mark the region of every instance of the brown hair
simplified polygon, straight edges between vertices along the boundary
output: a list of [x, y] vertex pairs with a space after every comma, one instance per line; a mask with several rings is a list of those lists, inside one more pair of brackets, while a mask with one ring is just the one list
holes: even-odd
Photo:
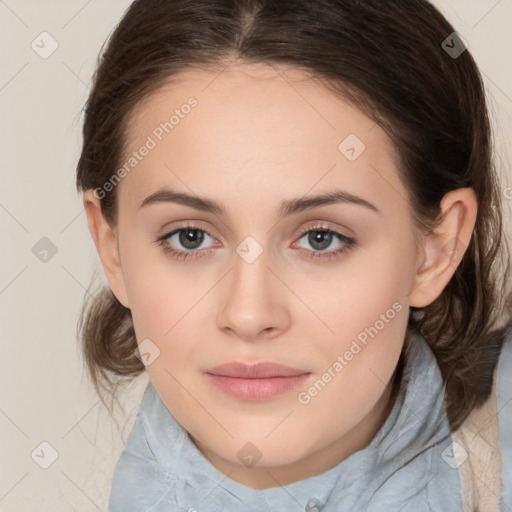
[[[159, 0], [137, 0], [131, 5], [110, 38], [98, 64], [85, 110], [82, 153], [77, 168], [77, 190], [101, 188], [121, 165], [128, 118], [140, 101], [181, 71], [194, 66], [220, 68], [234, 59], [249, 63], [286, 64], [299, 68], [374, 119], [390, 135], [399, 156], [399, 170], [414, 209], [414, 220], [422, 230], [432, 229], [440, 219], [440, 201], [447, 192], [461, 187], [473, 187], [479, 207], [472, 240], [451, 280], [439, 298], [425, 308], [410, 311], [408, 333], [417, 328], [427, 339], [437, 359], [446, 386], [447, 412], [454, 431], [473, 409], [488, 398], [503, 339], [512, 326], [511, 294], [502, 293], [509, 274], [509, 253], [503, 235], [500, 190], [492, 158], [491, 133], [482, 79], [469, 50], [456, 57], [441, 45], [455, 30], [439, 11], [425, 0]], [[99, 394], [103, 388], [109, 390], [124, 377], [129, 379], [143, 372], [144, 366], [133, 353], [137, 346], [130, 311], [122, 306], [107, 286], [85, 302], [78, 327], [88, 371]], [[116, 224], [116, 187], [101, 199], [102, 212], [112, 227]]]

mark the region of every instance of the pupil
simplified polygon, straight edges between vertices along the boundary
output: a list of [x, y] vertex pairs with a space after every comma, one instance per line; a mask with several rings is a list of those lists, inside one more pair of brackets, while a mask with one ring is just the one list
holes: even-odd
[[324, 231], [313, 231], [309, 237], [309, 241], [314, 248], [316, 243], [320, 245], [320, 247], [315, 247], [320, 250], [323, 250], [329, 246], [332, 238], [332, 234], [328, 232]]
[[193, 249], [200, 246], [204, 238], [204, 234], [199, 231], [195, 229], [188, 229], [190, 230], [185, 230], [180, 233], [180, 243], [185, 247], [189, 249]]

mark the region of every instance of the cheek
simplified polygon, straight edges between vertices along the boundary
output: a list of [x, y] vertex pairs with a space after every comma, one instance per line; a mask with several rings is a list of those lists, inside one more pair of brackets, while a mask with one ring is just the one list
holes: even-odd
[[[367, 412], [365, 405], [373, 405], [380, 396], [394, 371], [401, 351], [408, 321], [408, 284], [412, 269], [409, 247], [382, 245], [374, 250], [358, 254], [341, 266], [338, 275], [334, 273], [324, 280], [318, 275], [303, 282], [299, 293], [306, 297], [308, 306], [324, 324], [325, 328], [313, 318], [316, 328], [304, 326], [309, 338], [321, 341], [311, 347], [310, 359], [324, 362], [319, 369], [320, 382], [317, 387], [323, 391], [317, 393], [314, 389], [306, 390], [305, 403], [311, 398], [311, 410], [329, 410], [328, 404], [337, 403], [344, 410], [359, 416]], [[345, 423], [340, 416], [340, 425]], [[318, 332], [326, 333], [319, 337]], [[324, 387], [324, 380], [329, 382]]]
[[335, 437], [341, 432], [355, 426], [376, 404], [393, 374], [401, 352], [408, 322], [409, 305], [407, 296], [409, 281], [412, 275], [412, 245], [401, 241], [394, 244], [383, 243], [373, 250], [361, 253], [348, 266], [351, 270], [340, 273], [340, 278], [330, 284], [325, 295], [330, 300], [322, 300], [319, 294], [316, 305], [335, 333], [330, 343], [322, 343], [324, 368], [315, 387], [319, 389], [305, 389], [301, 403], [305, 403], [304, 422], [315, 416], [317, 422], [325, 421], [338, 426], [330, 433]]
[[157, 347], [150, 349], [159, 354], [146, 369], [156, 388], [162, 391], [166, 397], [172, 397], [173, 412], [179, 414], [182, 406], [190, 401], [186, 389], [194, 389], [197, 371], [190, 371], [201, 365], [206, 353], [212, 353], [215, 349], [212, 345], [212, 319], [215, 315], [211, 307], [212, 299], [208, 295], [219, 278], [206, 268], [202, 270], [195, 266], [168, 261], [165, 255], [148, 258], [135, 251], [125, 257], [123, 261], [127, 277], [127, 288], [131, 309], [134, 328], [138, 343], [148, 339]]
[[[355, 410], [350, 405], [361, 405], [379, 397], [394, 370], [400, 354], [408, 319], [408, 306], [405, 295], [401, 295], [399, 288], [387, 282], [388, 275], [386, 279], [376, 280], [367, 286], [359, 281], [355, 283], [348, 283], [343, 292], [332, 293], [329, 301], [315, 302], [318, 314], [331, 331], [322, 336], [314, 335], [314, 330], [310, 326], [308, 337], [320, 341], [311, 348], [311, 359], [324, 362], [318, 369], [321, 377], [323, 372], [330, 370], [331, 377], [335, 374], [335, 379], [324, 374], [332, 393], [322, 393], [322, 398], [319, 402], [338, 400], [337, 396], [343, 396], [342, 400], [349, 410]], [[350, 395], [346, 395], [346, 390], [350, 390]]]
[[290, 277], [294, 283], [294, 290], [314, 315], [310, 315], [310, 319], [315, 322], [327, 339], [347, 341], [358, 335], [362, 331], [378, 322], [377, 328], [382, 328], [381, 315], [385, 316], [384, 321], [394, 319], [398, 310], [405, 310], [408, 306], [408, 293], [413, 274], [412, 250], [409, 245], [390, 244], [384, 241], [373, 245], [371, 249], [355, 251], [338, 265], [334, 265], [328, 270], [320, 270], [316, 269], [301, 276]]
[[[391, 297], [385, 295], [380, 297], [374, 295], [371, 301], [363, 302], [364, 312], [357, 310], [352, 314], [343, 314], [335, 326], [337, 337], [331, 342], [318, 344], [312, 357], [318, 358], [321, 352], [323, 364], [319, 368], [315, 381], [297, 392], [298, 407], [297, 414], [302, 428], [313, 433], [311, 443], [319, 446], [327, 442], [333, 442], [341, 436], [355, 428], [371, 413], [381, 397], [395, 370], [402, 349], [408, 317], [408, 308], [398, 301], [393, 302]], [[331, 425], [328, 429], [318, 431], [318, 425]]]
[[173, 262], [164, 254], [162, 249], [153, 247], [140, 250], [141, 244], [127, 243], [122, 259], [128, 297], [136, 332], [142, 336], [152, 338], [165, 339], [173, 335], [176, 328], [181, 323], [185, 323], [188, 312], [192, 312], [210, 286], [206, 277], [201, 277], [191, 271], [187, 264]]

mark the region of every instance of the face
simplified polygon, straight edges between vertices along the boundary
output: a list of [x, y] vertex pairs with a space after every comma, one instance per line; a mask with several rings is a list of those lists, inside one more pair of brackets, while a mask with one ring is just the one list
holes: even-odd
[[[257, 468], [265, 468], [282, 483], [317, 475], [368, 444], [380, 426], [388, 400], [389, 384], [402, 348], [408, 316], [409, 297], [417, 265], [415, 234], [407, 192], [399, 179], [393, 147], [385, 132], [364, 114], [296, 71], [280, 71], [261, 65], [238, 64], [219, 74], [203, 70], [188, 71], [138, 105], [128, 130], [126, 162], [135, 157], [117, 188], [119, 204], [117, 234], [126, 306], [131, 309], [137, 339], [150, 354], [146, 371], [167, 408], [189, 433], [196, 446], [218, 469], [234, 471], [229, 477], [252, 487], [266, 487]], [[254, 363], [271, 362], [293, 368], [298, 377], [271, 376], [267, 378], [212, 377], [207, 371], [229, 362]], [[258, 463], [248, 471], [246, 455]], [[331, 199], [312, 200], [331, 193]]]

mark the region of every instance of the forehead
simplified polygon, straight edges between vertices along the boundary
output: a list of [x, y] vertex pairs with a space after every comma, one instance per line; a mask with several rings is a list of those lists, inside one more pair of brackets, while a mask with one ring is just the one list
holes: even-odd
[[[259, 64], [232, 64], [223, 69], [204, 70], [193, 68], [172, 76], [169, 82], [141, 101], [131, 115], [130, 124], [130, 138], [145, 134], [164, 120], [168, 120], [175, 110], [180, 110], [190, 97], [196, 98], [197, 104], [186, 123], [180, 118], [181, 129], [173, 130], [172, 137], [176, 142], [180, 139], [180, 132], [189, 136], [192, 130], [199, 139], [211, 140], [213, 133], [219, 142], [225, 136], [225, 147], [241, 141], [247, 152], [254, 147], [248, 144], [247, 135], [252, 135], [251, 140], [265, 140], [270, 150], [268, 135], [279, 136], [278, 143], [287, 138], [295, 140], [298, 144], [323, 138], [327, 134], [331, 135], [325, 141], [327, 147], [347, 130], [364, 138], [366, 133], [375, 127], [375, 123], [356, 108], [330, 91], [317, 80], [297, 69]], [[383, 131], [372, 136], [374, 144], [388, 141]], [[185, 129], [193, 124], [193, 130]], [[314, 137], [319, 131], [320, 137]]]
[[303, 195], [313, 188], [321, 189], [346, 184], [354, 194], [375, 195], [385, 187], [390, 194], [406, 195], [396, 171], [396, 155], [390, 139], [378, 125], [359, 110], [299, 70], [261, 64], [235, 64], [223, 69], [210, 70], [190, 69], [173, 77], [171, 81], [143, 100], [133, 112], [128, 126], [125, 160], [151, 139], [153, 147], [121, 184], [131, 190], [130, 195], [138, 200], [168, 184], [189, 185], [195, 194], [206, 195], [213, 188], [219, 189], [221, 183], [229, 183], [231, 195], [235, 184], [239, 194], [255, 197], [259, 191], [282, 196], [284, 192]]

